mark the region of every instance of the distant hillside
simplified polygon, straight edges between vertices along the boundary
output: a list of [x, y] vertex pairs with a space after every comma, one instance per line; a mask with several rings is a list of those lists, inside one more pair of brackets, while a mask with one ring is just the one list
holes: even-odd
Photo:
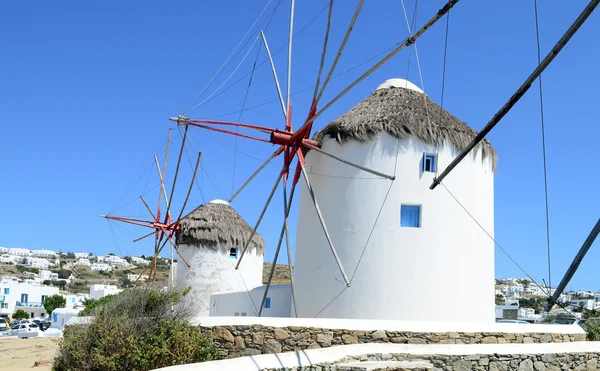
[[[287, 265], [281, 264], [277, 264], [275, 268], [275, 272], [273, 277], [272, 284], [289, 284], [290, 280], [289, 269]], [[268, 279], [272, 265], [272, 263], [264, 263], [263, 270], [263, 284], [267, 284]]]

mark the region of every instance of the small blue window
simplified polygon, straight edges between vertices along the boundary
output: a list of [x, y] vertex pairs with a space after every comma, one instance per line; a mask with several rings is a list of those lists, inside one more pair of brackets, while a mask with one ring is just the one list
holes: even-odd
[[400, 225], [403, 227], [411, 227], [420, 228], [421, 214], [421, 205], [406, 205], [402, 204], [401, 207], [401, 218]]
[[266, 298], [265, 302], [265, 306], [264, 307], [266, 308], [270, 308], [271, 304], [271, 300], [270, 298]]
[[436, 170], [436, 157], [434, 154], [430, 154], [424, 153], [422, 163], [422, 171], [425, 172], [435, 172]]
[[230, 258], [236, 259], [237, 257], [238, 249], [236, 248], [231, 248], [230, 251]]
[[21, 303], [28, 303], [28, 294], [21, 294]]
[[8, 288], [4, 288], [4, 294], [7, 295], [10, 293], [10, 289]]

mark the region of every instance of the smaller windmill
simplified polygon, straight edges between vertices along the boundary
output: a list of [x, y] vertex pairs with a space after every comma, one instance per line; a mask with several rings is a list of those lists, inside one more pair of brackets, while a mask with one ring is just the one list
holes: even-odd
[[[154, 252], [153, 259], [150, 265], [139, 275], [138, 279], [145, 273], [147, 269], [150, 269], [149, 278], [155, 281], [157, 269], [157, 261], [158, 257], [165, 247], [168, 242], [171, 248], [171, 287], [174, 287], [174, 255], [176, 251], [183, 262], [189, 267], [189, 262], [180, 254], [174, 237], [176, 233], [180, 232], [180, 222], [191, 193], [196, 176], [197, 171], [201, 158], [201, 153], [198, 154], [191, 181], [185, 199], [179, 212], [175, 220], [172, 216], [172, 204], [173, 200], [183, 153], [187, 136], [187, 126], [184, 132], [169, 197], [165, 186], [165, 177], [171, 137], [172, 129], [169, 130], [165, 154], [163, 161], [162, 170], [158, 158], [155, 154], [154, 158], [160, 182], [157, 207], [156, 212], [153, 211], [143, 196], [139, 196], [141, 200], [153, 219], [148, 220], [110, 215], [101, 215], [99, 216], [108, 219], [140, 226], [154, 230], [145, 235], [134, 240], [133, 242], [137, 242], [154, 235]], [[167, 207], [163, 214], [161, 211], [162, 205]]]

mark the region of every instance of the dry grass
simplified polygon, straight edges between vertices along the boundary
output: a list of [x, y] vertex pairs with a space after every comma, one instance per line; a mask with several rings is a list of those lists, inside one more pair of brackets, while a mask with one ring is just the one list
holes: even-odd
[[[277, 264], [275, 268], [275, 272], [273, 277], [272, 284], [289, 284], [290, 280], [289, 269], [287, 265], [281, 264]], [[263, 284], [267, 284], [268, 279], [271, 269], [272, 263], [264, 263], [263, 270]]]

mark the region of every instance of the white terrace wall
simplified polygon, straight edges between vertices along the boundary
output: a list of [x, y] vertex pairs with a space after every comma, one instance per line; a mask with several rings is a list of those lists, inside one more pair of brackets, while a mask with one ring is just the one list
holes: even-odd
[[[211, 299], [210, 316], [257, 316], [264, 294], [266, 286], [259, 286], [249, 291], [225, 292], [211, 295]], [[291, 313], [290, 303], [291, 301], [291, 290], [290, 285], [271, 285], [268, 294], [266, 302], [261, 315], [265, 317], [290, 317]]]

